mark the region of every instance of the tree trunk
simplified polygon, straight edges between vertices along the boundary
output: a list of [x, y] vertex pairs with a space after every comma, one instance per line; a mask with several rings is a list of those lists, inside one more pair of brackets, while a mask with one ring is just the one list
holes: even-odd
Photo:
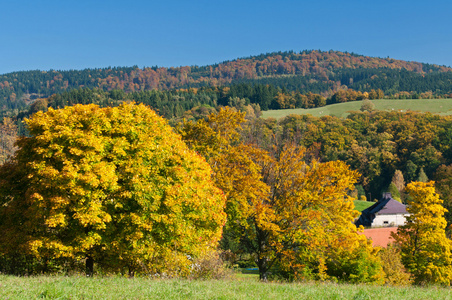
[[259, 277], [261, 281], [267, 281], [268, 279], [268, 263], [266, 258], [265, 257], [263, 258], [258, 258], [257, 263], [259, 271]]
[[268, 258], [265, 254], [265, 250], [267, 246], [268, 235], [265, 231], [260, 229], [257, 224], [255, 224], [256, 232], [256, 236], [258, 240], [257, 261], [258, 268], [259, 270], [259, 274], [260, 280], [265, 281], [269, 280], [268, 279], [268, 272], [270, 267]]
[[93, 276], [94, 263], [94, 259], [90, 256], [87, 256], [86, 259], [86, 275], [90, 277]]
[[135, 273], [134, 269], [130, 266], [128, 268], [128, 274], [129, 278], [133, 278]]

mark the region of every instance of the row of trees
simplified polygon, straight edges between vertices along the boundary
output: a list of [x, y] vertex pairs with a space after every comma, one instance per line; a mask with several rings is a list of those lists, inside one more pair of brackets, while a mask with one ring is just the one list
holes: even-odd
[[[352, 168], [359, 171], [361, 175], [359, 182], [364, 188], [368, 199], [371, 194], [375, 198], [387, 189], [396, 170], [400, 170], [403, 175], [405, 182], [416, 181], [421, 173], [425, 173], [427, 178], [434, 179], [440, 184], [449, 178], [447, 166], [452, 163], [451, 148], [449, 135], [452, 124], [452, 118], [448, 116], [440, 116], [427, 113], [367, 111], [351, 113], [345, 120], [329, 116], [319, 118], [307, 115], [292, 115], [279, 120], [269, 119], [256, 119], [246, 135], [253, 135], [268, 147], [294, 142], [307, 148], [313, 148], [321, 161], [330, 161], [339, 160], [347, 162]], [[449, 202], [448, 197], [444, 201]]]
[[[3, 271], [21, 273], [46, 272], [64, 267], [69, 268], [84, 259], [88, 275], [93, 273], [94, 263], [103, 270], [119, 272], [156, 274], [173, 276], [188, 274], [195, 260], [215, 248], [223, 230], [223, 243], [237, 245], [256, 259], [262, 279], [267, 279], [270, 269], [285, 277], [298, 279], [310, 276], [323, 279], [332, 278], [355, 282], [382, 281], [383, 273], [374, 249], [363, 236], [358, 235], [352, 222], [357, 213], [353, 208], [353, 199], [346, 193], [353, 187], [358, 175], [342, 162], [321, 163], [311, 157], [306, 149], [293, 145], [274, 152], [269, 152], [241, 141], [239, 129], [244, 122], [244, 114], [230, 109], [224, 109], [205, 120], [185, 123], [179, 127], [182, 139], [172, 131], [165, 121], [143, 105], [124, 104], [114, 108], [100, 108], [94, 105], [81, 105], [36, 113], [28, 122], [30, 137], [20, 138], [18, 153], [0, 168], [0, 227], [3, 234], [0, 238], [0, 259]], [[187, 149], [181, 139], [205, 158]]]
[[[390, 247], [379, 254], [352, 223], [359, 213], [354, 210], [352, 194], [360, 175], [341, 160], [320, 161], [317, 147], [306, 148], [293, 142], [268, 145], [256, 133], [264, 134], [252, 119], [245, 120], [245, 113], [229, 108], [221, 109], [205, 118], [180, 123], [175, 133], [165, 120], [143, 105], [127, 104], [103, 108], [90, 104], [37, 113], [27, 121], [30, 136], [19, 139], [17, 154], [0, 167], [0, 267], [2, 271], [19, 274], [73, 269], [83, 260], [88, 274], [93, 274], [94, 266], [105, 272], [144, 273], [156, 276], [186, 276], [199, 266], [196, 262], [216, 249], [221, 237], [221, 247], [237, 255], [248, 254], [258, 266], [261, 279], [266, 280], [270, 275], [295, 280], [311, 278], [324, 280], [329, 279], [351, 282], [405, 283], [409, 280], [404, 270], [394, 274], [394, 268], [401, 261], [416, 284], [437, 283], [449, 285], [452, 278], [451, 242], [445, 235], [446, 222], [443, 216], [445, 210], [432, 182], [407, 184], [410, 218], [394, 237], [399, 248]], [[403, 176], [399, 170], [392, 180], [399, 190], [403, 187]]]
[[[446, 237], [446, 220], [443, 215], [447, 211], [435, 190], [434, 183], [425, 178], [425, 173], [420, 174], [417, 182], [412, 182], [405, 187], [402, 171], [396, 170], [391, 182], [408, 202], [409, 217], [405, 226], [401, 227], [395, 236], [396, 245], [384, 250], [379, 254], [356, 235], [356, 228], [348, 225], [355, 215], [349, 196], [359, 175], [341, 161], [318, 162], [314, 148], [308, 149], [288, 143], [265, 151], [249, 144], [238, 141], [237, 125], [239, 116], [227, 109], [216, 114], [212, 114], [209, 118], [183, 124], [179, 131], [190, 146], [206, 157], [213, 168], [217, 184], [224, 191], [228, 199], [226, 209], [229, 219], [223, 234], [222, 247], [240, 253], [250, 253], [254, 255], [262, 278], [266, 279], [266, 272], [271, 269], [283, 277], [294, 279], [306, 278], [313, 275], [318, 279], [334, 278], [351, 282], [383, 282], [397, 284], [412, 282], [420, 285], [433, 283], [449, 285], [452, 279], [452, 241]], [[212, 152], [212, 144], [222, 144]]]
[[[152, 106], [162, 107], [162, 111], [169, 111], [171, 107], [164, 104], [173, 101], [179, 107], [185, 106], [178, 118], [175, 117], [169, 122], [174, 125], [184, 118], [188, 121], [206, 117], [217, 109], [200, 101], [205, 101], [214, 105], [227, 97], [229, 104], [246, 113], [249, 120], [242, 133], [247, 141], [257, 144], [268, 151], [274, 146], [278, 147], [288, 143], [294, 143], [309, 149], [314, 149], [318, 159], [324, 162], [338, 160], [344, 161], [361, 174], [357, 184], [363, 187], [361, 194], [372, 200], [386, 190], [396, 169], [401, 171], [406, 183], [418, 179], [423, 172], [430, 179], [435, 179], [438, 190], [445, 195], [446, 208], [452, 200], [445, 188], [451, 175], [448, 166], [452, 164], [452, 140], [451, 136], [452, 121], [451, 117], [411, 112], [387, 112], [375, 111], [370, 108], [366, 111], [350, 113], [346, 120], [328, 116], [319, 118], [307, 115], [292, 115], [279, 120], [271, 119], [255, 119], [260, 113], [260, 106], [238, 97], [242, 94], [234, 88], [216, 89], [206, 89], [172, 92], [151, 91], [128, 94], [121, 91], [79, 90], [35, 101], [29, 110], [28, 115], [41, 110], [45, 111], [50, 107], [56, 108], [83, 102], [89, 103], [94, 102], [103, 107], [120, 105], [122, 96], [135, 98]], [[0, 146], [2, 153], [2, 161], [15, 150], [13, 143], [18, 131], [24, 132], [23, 125], [19, 121], [5, 118], [0, 136]], [[246, 93], [248, 87], [244, 85], [241, 93]], [[284, 94], [277, 94], [277, 98], [284, 98]], [[318, 96], [312, 94], [314, 99]]]
[[[384, 92], [380, 89], [363, 92], [350, 89], [341, 89], [326, 98], [321, 95], [310, 92], [302, 93], [298, 90], [292, 91], [285, 88], [280, 88], [270, 85], [243, 83], [224, 87], [208, 87], [161, 91], [157, 90], [126, 93], [122, 90], [104, 91], [100, 89], [78, 89], [53, 95], [48, 98], [37, 99], [29, 106], [28, 111], [10, 110], [3, 111], [3, 117], [22, 118], [40, 110], [46, 110], [48, 106], [56, 109], [69, 105], [94, 103], [103, 107], [108, 106], [117, 106], [124, 100], [129, 100], [148, 105], [168, 119], [177, 119], [183, 117], [185, 112], [199, 106], [209, 106], [215, 108], [219, 106], [230, 106], [237, 107], [235, 98], [243, 99], [246, 105], [252, 104], [262, 110], [296, 108], [311, 108], [320, 107], [330, 104], [369, 99], [381, 99], [385, 97]], [[392, 96], [401, 99], [422, 97], [427, 98], [434, 98], [432, 93], [419, 94], [404, 92]]]
[[[308, 148], [314, 148], [319, 159], [324, 162], [338, 160], [344, 161], [361, 174], [358, 184], [365, 188], [363, 194], [369, 198], [375, 198], [388, 188], [391, 178], [396, 170], [400, 170], [406, 182], [417, 180], [421, 173], [425, 173], [427, 178], [435, 179], [438, 185], [447, 181], [448, 175], [444, 172], [452, 162], [451, 117], [411, 112], [383, 112], [375, 111], [370, 107], [364, 112], [352, 112], [345, 120], [328, 116], [319, 118], [307, 115], [301, 116], [293, 115], [279, 120], [269, 119], [252, 119], [260, 115], [260, 105], [251, 102], [256, 98], [246, 99], [240, 97], [248, 94], [261, 96], [267, 94], [269, 99], [281, 105], [290, 105], [294, 99], [303, 103], [302, 99], [325, 100], [319, 95], [285, 94], [264, 86], [238, 85], [230, 88], [213, 89], [209, 88], [175, 91], [152, 91], [127, 94], [119, 90], [105, 92], [98, 90], [81, 89], [35, 101], [27, 113], [20, 115], [19, 120], [5, 119], [4, 128], [0, 135], [0, 145], [3, 155], [2, 160], [14, 151], [13, 141], [16, 135], [13, 130], [24, 132], [20, 118], [41, 110], [45, 111], [50, 107], [56, 108], [79, 103], [95, 103], [103, 107], [120, 105], [124, 98], [138, 101], [160, 110], [159, 113], [171, 119], [170, 123], [174, 125], [183, 119], [194, 120], [206, 117], [213, 112], [220, 102], [235, 107], [240, 111], [247, 113], [247, 118], [251, 120], [245, 127], [244, 133], [249, 140], [269, 150], [271, 146], [292, 143]], [[444, 165], [442, 172], [438, 172], [440, 165]], [[438, 190], [444, 192], [444, 188], [437, 186]], [[450, 197], [445, 198], [447, 207]], [[271, 93], [276, 93], [273, 99]]]

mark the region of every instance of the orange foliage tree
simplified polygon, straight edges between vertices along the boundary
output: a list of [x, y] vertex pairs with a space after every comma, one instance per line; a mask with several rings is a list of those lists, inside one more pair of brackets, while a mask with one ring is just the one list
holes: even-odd
[[14, 159], [1, 168], [0, 191], [0, 254], [13, 255], [17, 252], [31, 254], [46, 261], [86, 259], [87, 273], [93, 273], [93, 263], [114, 270], [128, 270], [132, 276], [134, 272], [173, 273], [183, 274], [189, 271], [190, 260], [217, 246], [226, 217], [224, 212], [225, 196], [211, 181], [211, 169], [204, 159], [189, 149], [181, 139], [164, 120], [144, 105], [123, 104], [118, 107], [99, 108], [95, 105], [79, 105], [58, 110], [49, 109], [47, 113], [39, 112], [27, 121], [31, 137], [22, 138], [18, 143], [19, 149]]
[[359, 173], [350, 170], [345, 163], [337, 161], [324, 163], [308, 159], [304, 148], [295, 146], [287, 146], [273, 154], [253, 146], [241, 143], [238, 138], [239, 127], [244, 121], [243, 115], [226, 108], [204, 120], [186, 123], [179, 129], [187, 143], [205, 155], [214, 170], [216, 184], [223, 190], [227, 198], [226, 209], [228, 219], [225, 229], [228, 238], [236, 241], [241, 248], [254, 255], [261, 279], [266, 280], [271, 269], [277, 270], [280, 275], [294, 279], [304, 278], [310, 276], [323, 279], [333, 277], [340, 280], [356, 282], [379, 281], [383, 280], [383, 273], [376, 253], [364, 236], [358, 235], [353, 221], [359, 212], [354, 210], [353, 199], [348, 196], [348, 190], [353, 189]]

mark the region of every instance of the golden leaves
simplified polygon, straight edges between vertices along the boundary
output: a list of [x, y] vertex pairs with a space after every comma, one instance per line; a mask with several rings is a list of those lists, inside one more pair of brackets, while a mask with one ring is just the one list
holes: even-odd
[[25, 209], [23, 215], [30, 227], [22, 229], [31, 235], [33, 251], [51, 257], [66, 247], [65, 251], [72, 254], [89, 253], [92, 258], [115, 255], [131, 262], [145, 261], [145, 257], [165, 256], [162, 249], [169, 248], [171, 253], [183, 253], [195, 256], [218, 242], [226, 217], [224, 213], [225, 196], [211, 181], [211, 169], [204, 159], [189, 150], [181, 139], [164, 120], [146, 106], [125, 103], [117, 107], [100, 108], [95, 105], [78, 105], [58, 110], [49, 109], [47, 113], [38, 113], [27, 121], [32, 137], [22, 139], [17, 157], [18, 169], [24, 170], [26, 183], [23, 199], [28, 199], [27, 203], [23, 205], [21, 196], [15, 195], [15, 209]]
[[410, 214], [405, 225], [398, 228], [397, 234], [393, 236], [401, 248], [402, 261], [405, 266], [412, 275], [416, 284], [435, 283], [446, 285], [450, 285], [452, 278], [452, 242], [446, 237], [445, 230], [447, 223], [443, 216], [446, 210], [442, 205], [442, 201], [436, 193], [434, 186], [434, 182], [431, 181], [426, 183], [422, 182], [412, 182], [406, 186], [406, 190], [409, 196], [409, 200], [407, 210]]

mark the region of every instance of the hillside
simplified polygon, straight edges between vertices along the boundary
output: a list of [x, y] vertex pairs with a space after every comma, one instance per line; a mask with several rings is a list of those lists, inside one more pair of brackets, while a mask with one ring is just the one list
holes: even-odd
[[312, 92], [330, 96], [339, 89], [350, 88], [359, 91], [369, 91], [373, 89], [381, 89], [386, 95], [404, 91], [420, 93], [430, 91], [442, 95], [452, 93], [452, 69], [448, 67], [383, 58], [370, 57], [334, 51], [303, 51], [298, 53], [294, 52], [277, 52], [233, 60], [207, 66], [159, 67], [148, 67], [140, 69], [136, 66], [62, 71], [28, 71], [16, 72], [0, 75], [0, 107], [4, 110], [21, 110], [36, 98], [47, 97], [53, 94], [80, 88], [96, 88], [106, 91], [117, 89], [129, 92], [152, 90], [168, 90], [182, 88], [210, 86], [224, 86], [243, 82], [270, 85], [290, 91], [298, 91], [302, 93]]

